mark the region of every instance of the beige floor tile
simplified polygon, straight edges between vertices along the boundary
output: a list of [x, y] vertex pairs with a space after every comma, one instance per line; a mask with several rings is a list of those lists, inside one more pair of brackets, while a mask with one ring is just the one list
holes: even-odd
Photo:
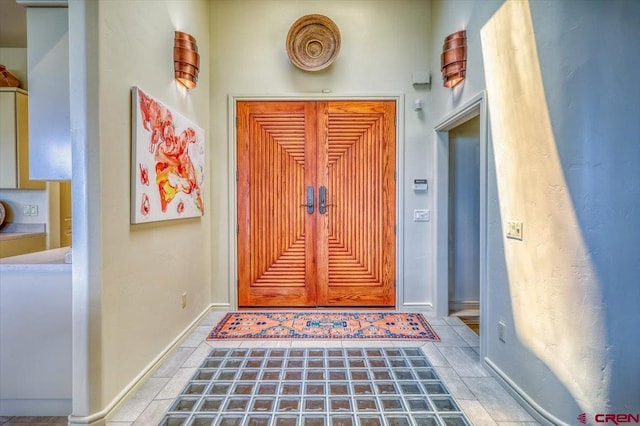
[[180, 393], [187, 383], [191, 377], [195, 374], [196, 368], [180, 368], [178, 371], [160, 391], [157, 395], [155, 399], [174, 399]]
[[432, 341], [421, 346], [422, 351], [423, 351], [433, 366], [439, 366], [450, 367], [450, 365], [446, 359], [437, 348], [437, 346]]
[[463, 378], [468, 377], [490, 377], [489, 373], [479, 361], [478, 356], [470, 347], [463, 348], [459, 347], [438, 347], [438, 349], [442, 355], [455, 370], [459, 376]]
[[135, 426], [145, 426], [158, 425], [173, 402], [173, 399], [167, 399], [163, 400], [155, 400], [150, 403], [141, 415], [133, 424]]
[[452, 326], [452, 329], [457, 333], [471, 346], [479, 346], [479, 335], [477, 334], [466, 325], [460, 326]]
[[485, 409], [479, 401], [475, 400], [461, 400], [463, 399], [457, 401], [460, 407], [464, 413], [466, 415], [473, 425], [492, 426], [497, 426], [497, 424], [490, 415]]
[[159, 378], [150, 378], [122, 405], [118, 411], [110, 420], [116, 422], [132, 422], [136, 420], [151, 402], [166, 385], [170, 379], [165, 377]]
[[453, 396], [457, 399], [475, 400], [477, 399], [475, 395], [467, 386], [462, 379], [452, 367], [435, 367], [436, 372], [441, 378]]
[[451, 326], [434, 325], [433, 328], [440, 338], [440, 342], [435, 342], [438, 347], [443, 346], [455, 346], [459, 347], [470, 346], [459, 334], [455, 332]]
[[199, 367], [208, 355], [212, 350], [211, 346], [209, 346], [206, 342], [202, 342], [191, 354], [187, 359], [182, 366], [186, 368], [191, 367]]
[[466, 378], [462, 377], [463, 381], [476, 396], [479, 402], [484, 406], [486, 410], [496, 422], [530, 422], [535, 420], [521, 407], [493, 377], [484, 378], [480, 377], [470, 377]]

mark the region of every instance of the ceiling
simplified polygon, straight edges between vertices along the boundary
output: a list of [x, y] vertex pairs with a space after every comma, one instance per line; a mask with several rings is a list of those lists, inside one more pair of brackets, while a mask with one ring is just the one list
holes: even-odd
[[26, 8], [17, 4], [15, 0], [0, 0], [0, 47], [5, 48], [27, 48], [27, 43]]

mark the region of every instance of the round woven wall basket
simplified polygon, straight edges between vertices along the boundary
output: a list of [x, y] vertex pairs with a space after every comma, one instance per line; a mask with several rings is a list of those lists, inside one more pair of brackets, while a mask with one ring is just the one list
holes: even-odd
[[321, 70], [329, 66], [336, 58], [340, 50], [341, 42], [340, 32], [336, 24], [326, 16], [317, 14], [301, 16], [291, 27], [288, 33], [286, 43], [287, 53], [292, 63], [300, 69], [308, 71], [316, 71]]

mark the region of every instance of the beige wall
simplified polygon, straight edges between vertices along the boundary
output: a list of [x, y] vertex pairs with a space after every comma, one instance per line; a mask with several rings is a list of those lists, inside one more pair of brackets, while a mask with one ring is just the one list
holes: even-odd
[[[100, 285], [101, 342], [91, 341], [94, 348], [100, 348], [102, 385], [90, 391], [101, 394], [101, 408], [109, 403], [183, 330], [206, 308], [211, 297], [210, 291], [209, 210], [212, 206], [210, 197], [205, 198], [205, 217], [133, 226], [130, 221], [131, 86], [138, 86], [204, 128], [207, 145], [209, 140], [209, 3], [205, 1], [126, 1], [111, 0], [99, 2], [99, 87], [99, 184], [86, 190], [100, 192], [100, 204], [92, 215], [99, 215], [100, 229], [89, 229], [90, 238], [99, 238], [102, 257], [89, 260], [99, 262], [99, 281], [89, 285]], [[195, 36], [201, 53], [202, 72], [196, 89], [188, 91], [176, 84], [173, 74], [173, 44], [174, 30], [183, 30]], [[181, 308], [181, 294], [187, 292], [188, 302], [186, 309]], [[206, 173], [211, 171], [207, 160]]]
[[[399, 246], [399, 252], [406, 247], [421, 247], [407, 252], [398, 269], [399, 286], [404, 278], [405, 287], [400, 289], [399, 304], [402, 308], [409, 303], [427, 309], [432, 301], [432, 282], [429, 265], [430, 253], [430, 222], [415, 223], [411, 221], [413, 208], [430, 208], [431, 193], [415, 193], [409, 189], [413, 178], [431, 178], [430, 163], [426, 161], [431, 143], [427, 138], [431, 118], [428, 110], [414, 112], [414, 99], [422, 99], [425, 104], [429, 93], [427, 86], [416, 87], [412, 86], [412, 71], [427, 71], [429, 60], [428, 36], [430, 21], [430, 5], [428, 1], [404, 0], [350, 0], [338, 1], [242, 0], [238, 1], [215, 1], [211, 3], [211, 77], [212, 197], [215, 201], [212, 219], [212, 242], [213, 302], [223, 305], [234, 304], [233, 295], [229, 293], [230, 283], [235, 283], [235, 270], [229, 271], [230, 253], [230, 240], [233, 236], [229, 214], [234, 215], [234, 206], [230, 204], [229, 156], [233, 156], [233, 142], [230, 143], [228, 100], [229, 95], [301, 96], [322, 97], [322, 90], [330, 91], [330, 95], [402, 95], [404, 104], [398, 106], [404, 114], [404, 121], [397, 124], [404, 138], [400, 140], [399, 163], [404, 163], [405, 174], [398, 173], [398, 186], [405, 198], [399, 213], [406, 221], [403, 229], [404, 247]], [[285, 42], [290, 27], [299, 17], [311, 13], [324, 14], [333, 20], [341, 30], [342, 44], [339, 56], [329, 68], [316, 72], [305, 72], [292, 65], [286, 53]]]

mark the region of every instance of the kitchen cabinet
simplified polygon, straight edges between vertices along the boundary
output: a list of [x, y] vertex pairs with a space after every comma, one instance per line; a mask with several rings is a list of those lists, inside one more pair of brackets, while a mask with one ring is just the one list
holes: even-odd
[[0, 258], [8, 257], [30, 253], [44, 251], [46, 248], [46, 235], [44, 232], [40, 233], [10, 233], [0, 232]]
[[45, 189], [45, 182], [29, 180], [28, 113], [28, 95], [26, 91], [16, 88], [0, 88], [0, 189]]

